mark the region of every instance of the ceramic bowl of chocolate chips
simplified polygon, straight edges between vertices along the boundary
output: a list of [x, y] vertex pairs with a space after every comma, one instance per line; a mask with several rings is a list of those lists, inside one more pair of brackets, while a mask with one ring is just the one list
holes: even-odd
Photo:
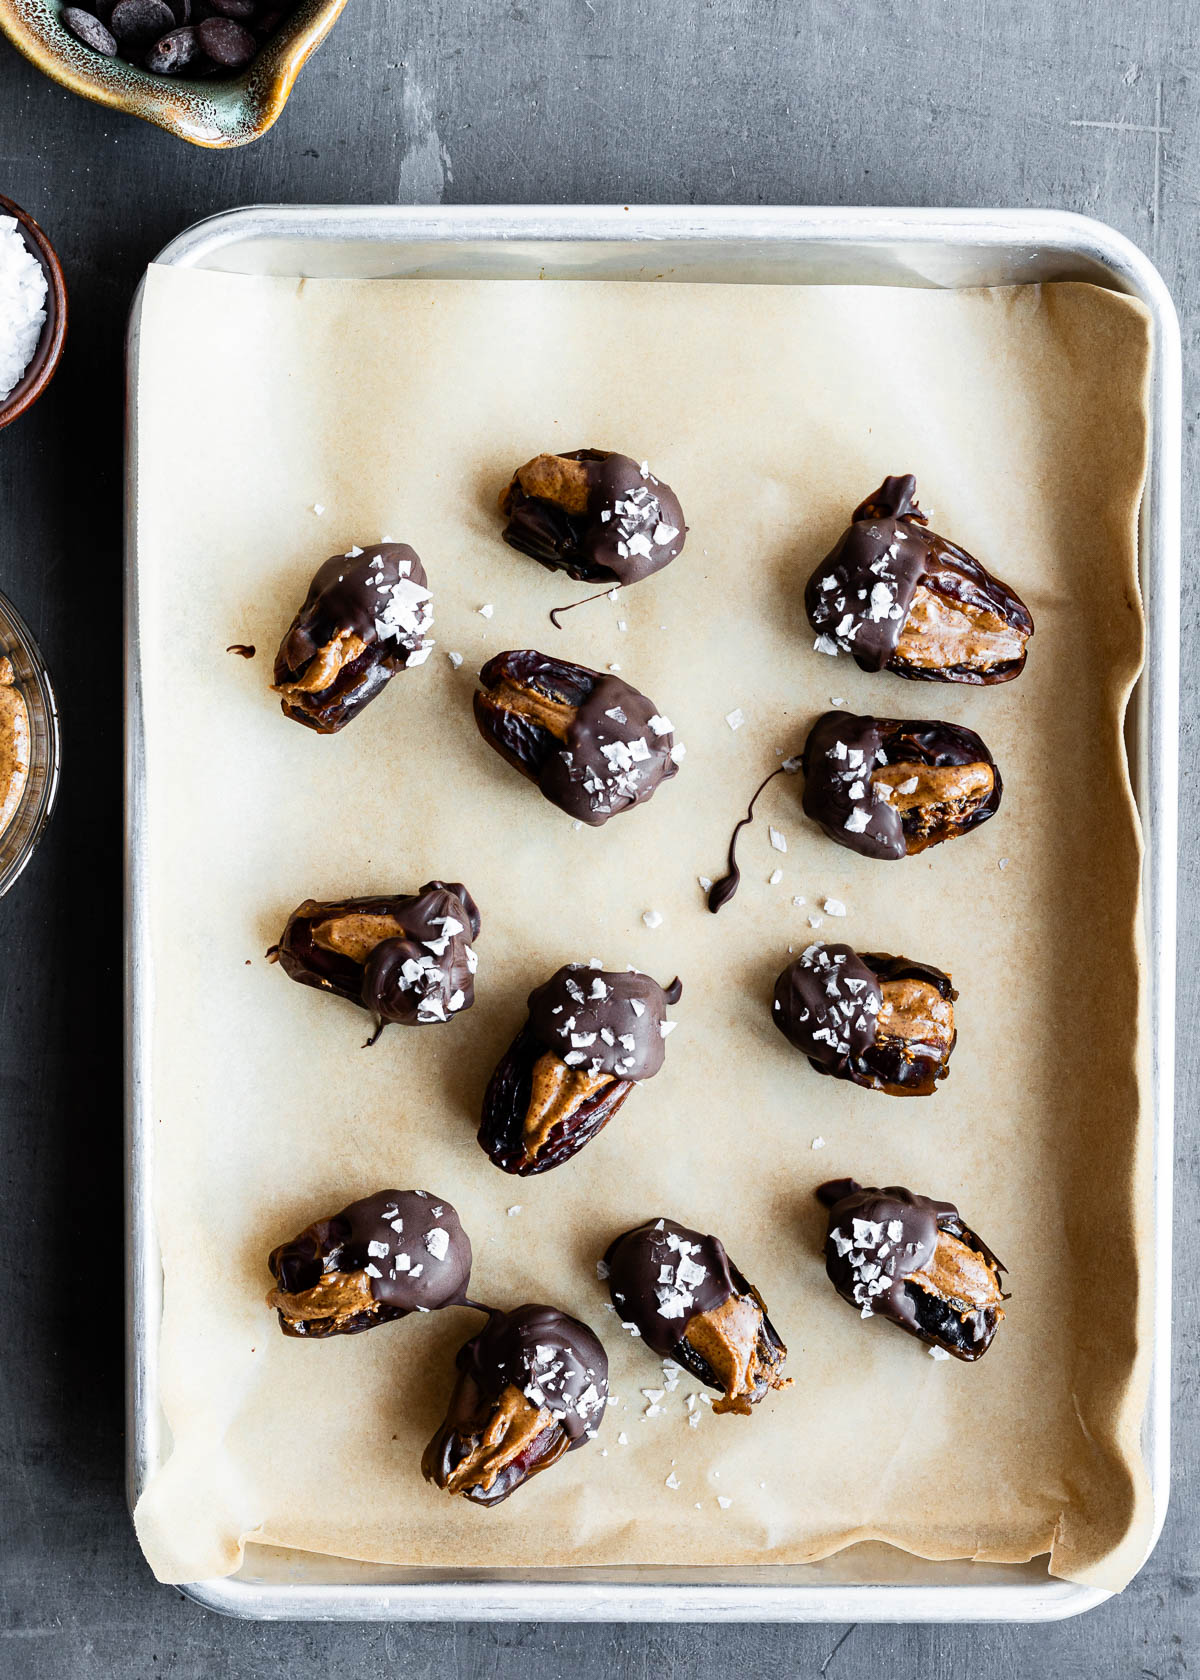
[[239, 146], [263, 136], [281, 114], [300, 69], [332, 28], [347, 0], [89, 0], [77, 6], [39, 0], [0, 0], [0, 29], [25, 56], [53, 80], [88, 99], [146, 120], [195, 144], [216, 148]]

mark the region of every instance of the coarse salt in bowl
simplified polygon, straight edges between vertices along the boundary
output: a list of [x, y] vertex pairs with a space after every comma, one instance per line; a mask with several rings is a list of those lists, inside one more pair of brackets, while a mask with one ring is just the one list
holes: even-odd
[[47, 318], [46, 304], [49, 290], [44, 270], [28, 247], [15, 216], [0, 216], [0, 403], [7, 399], [25, 373], [36, 352]]
[[50, 242], [34, 220], [17, 205], [0, 194], [0, 429], [28, 410], [47, 385], [57, 368], [65, 338], [68, 303], [61, 268]]

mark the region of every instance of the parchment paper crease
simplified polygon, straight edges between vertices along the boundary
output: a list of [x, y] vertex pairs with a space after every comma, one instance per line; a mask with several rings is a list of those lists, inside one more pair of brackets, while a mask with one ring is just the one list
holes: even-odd
[[[1134, 538], [1146, 443], [1147, 321], [1132, 301], [1080, 284], [973, 292], [595, 283], [281, 280], [151, 269], [145, 299], [139, 391], [139, 597], [148, 761], [147, 838], [153, 943], [155, 1204], [165, 1277], [160, 1390], [174, 1448], [138, 1502], [139, 1538], [162, 1580], [232, 1572], [247, 1539], [369, 1560], [437, 1565], [758, 1564], [811, 1559], [868, 1538], [934, 1558], [1049, 1559], [1053, 1573], [1116, 1588], [1142, 1561], [1151, 1515], [1139, 1440], [1150, 1346], [1149, 1138], [1138, 930], [1139, 839], [1121, 742], [1122, 713], [1143, 649]], [[547, 1299], [591, 1322], [608, 1346], [617, 1396], [598, 1440], [491, 1513], [435, 1493], [418, 1470], [475, 1315], [456, 1310], [321, 1344], [284, 1340], [264, 1304], [269, 1248], [354, 1197], [394, 1184], [449, 1197], [475, 1241], [474, 1295], [504, 1304]], [[993, 691], [915, 684], [815, 654], [800, 603], [803, 580], [882, 476], [910, 470], [941, 528], [1019, 589], [1038, 625], [1025, 676]], [[787, 835], [787, 855], [770, 850], [764, 820], [746, 837], [743, 892], [718, 919], [706, 914], [696, 876], [719, 873], [729, 829], [760, 777], [835, 697], [857, 711], [958, 720], [984, 733], [1005, 777], [1003, 810], [981, 833], [898, 865], [854, 858], [803, 821], [797, 780], [774, 783], [760, 813]], [[685, 981], [664, 1069], [577, 1160], [532, 1182], [501, 1176], [473, 1140], [479, 1099], [493, 1062], [523, 1019], [525, 993], [564, 960], [595, 957]], [[636, 813], [579, 833], [480, 741], [470, 715], [474, 673], [490, 652], [527, 645], [623, 672], [672, 719], [689, 752], [679, 776]], [[640, 1390], [662, 1387], [661, 1365], [607, 1313], [594, 1262], [616, 1232], [661, 1212], [718, 1235], [767, 1299], [796, 1383], [755, 1412], [686, 1426], [687, 1375], [652, 1419]], [[952, 1199], [1010, 1267], [1010, 1317], [981, 1365], [941, 1363], [881, 1322], [861, 1323], [825, 1283], [814, 1185], [844, 1173]], [[464, 879], [483, 908], [477, 1007], [446, 1029], [390, 1029], [366, 1052], [364, 1014], [288, 982], [263, 956], [298, 900], [414, 888], [430, 876]], [[813, 936], [935, 961], [961, 990], [951, 1078], [931, 1100], [899, 1101], [816, 1077], [769, 1022], [773, 976]], [[335, 739], [286, 722], [267, 687], [274, 648], [321, 559], [386, 535], [416, 546], [434, 589], [437, 650]], [[691, 530], [681, 559], [648, 582], [549, 626], [547, 608], [587, 592], [503, 546], [494, 499], [514, 466], [541, 449], [607, 446], [647, 459], [681, 496]]]

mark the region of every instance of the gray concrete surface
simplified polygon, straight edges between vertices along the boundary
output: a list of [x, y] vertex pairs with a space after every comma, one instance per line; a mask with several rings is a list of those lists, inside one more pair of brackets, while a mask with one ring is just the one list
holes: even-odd
[[[1200, 319], [1195, 243], [1200, 154], [1200, 11], [1183, 0], [912, 0], [433, 0], [422, 6], [354, 0], [267, 140], [236, 154], [207, 154], [61, 92], [0, 43], [0, 189], [41, 218], [63, 257], [73, 304], [68, 356], [51, 392], [32, 415], [0, 435], [0, 581], [40, 637], [61, 694], [67, 754], [60, 810], [31, 870], [0, 908], [0, 1177], [5, 1259], [0, 1299], [0, 1675], [18, 1680], [240, 1676], [542, 1677], [784, 1675], [938, 1680], [1186, 1675], [1199, 1646], [1196, 1264], [1197, 945], [1200, 863], [1191, 842], [1200, 794], [1194, 769], [1197, 591], [1196, 381], [1192, 364]], [[121, 340], [128, 301], [141, 267], [182, 226], [226, 206], [257, 200], [383, 201], [612, 201], [1065, 206], [1109, 220], [1155, 256], [1180, 306], [1188, 368], [1186, 391], [1184, 726], [1174, 1496], [1164, 1538], [1127, 1593], [1081, 1620], [1042, 1628], [357, 1627], [241, 1625], [208, 1616], [147, 1575], [124, 1508], [121, 1344], [120, 693]]]

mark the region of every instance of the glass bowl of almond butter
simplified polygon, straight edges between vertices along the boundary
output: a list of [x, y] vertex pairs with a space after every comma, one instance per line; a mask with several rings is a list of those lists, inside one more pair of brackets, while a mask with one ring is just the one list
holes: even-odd
[[24, 870], [52, 814], [58, 788], [61, 748], [57, 705], [45, 664], [26, 624], [7, 599], [0, 594], [0, 896], [7, 892]]

